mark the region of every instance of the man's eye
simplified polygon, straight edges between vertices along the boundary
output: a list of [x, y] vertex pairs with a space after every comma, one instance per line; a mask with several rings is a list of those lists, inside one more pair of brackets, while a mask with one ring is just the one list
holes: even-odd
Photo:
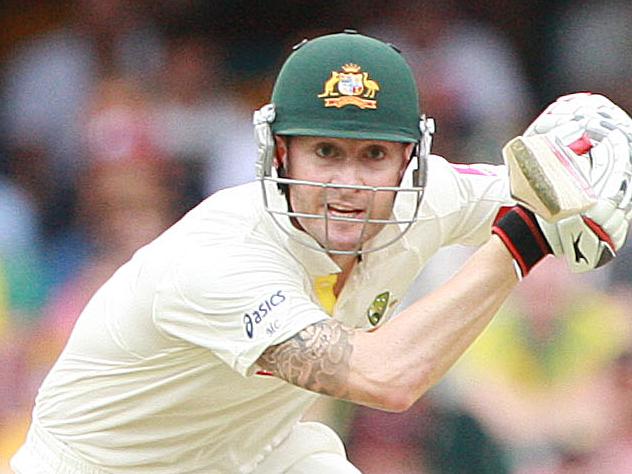
[[335, 147], [329, 144], [322, 144], [317, 146], [316, 150], [316, 154], [321, 157], [326, 158], [333, 157], [336, 155], [336, 151]]
[[372, 160], [379, 160], [383, 159], [386, 155], [383, 149], [379, 147], [372, 147], [367, 150], [367, 157]]

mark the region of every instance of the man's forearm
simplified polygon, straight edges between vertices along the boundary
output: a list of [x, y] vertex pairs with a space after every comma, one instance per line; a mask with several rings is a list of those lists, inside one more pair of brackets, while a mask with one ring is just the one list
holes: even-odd
[[489, 323], [517, 282], [511, 257], [502, 243], [494, 236], [467, 261], [463, 268], [441, 287], [408, 307], [397, 317], [372, 333], [356, 333], [352, 339], [354, 346], [351, 360], [350, 389], [351, 398], [371, 405], [371, 400], [361, 400], [363, 396], [382, 398], [387, 404], [382, 408], [398, 410], [406, 409], [433, 385], [457, 360]]

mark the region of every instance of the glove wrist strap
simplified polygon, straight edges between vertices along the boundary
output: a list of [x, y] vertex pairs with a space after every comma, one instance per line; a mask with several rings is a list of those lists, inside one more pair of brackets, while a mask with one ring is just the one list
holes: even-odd
[[547, 242], [545, 237], [541, 230], [533, 213], [522, 206], [513, 206], [515, 207], [502, 209], [492, 229], [492, 233], [497, 235], [503, 242], [511, 254], [515, 261], [522, 277], [526, 276], [533, 267], [543, 258], [552, 252], [551, 248]]

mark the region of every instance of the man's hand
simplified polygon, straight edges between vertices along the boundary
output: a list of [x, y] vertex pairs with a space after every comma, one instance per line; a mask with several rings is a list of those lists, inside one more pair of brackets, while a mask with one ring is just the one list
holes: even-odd
[[[564, 256], [572, 270], [576, 272], [588, 271], [607, 263], [624, 244], [632, 215], [632, 120], [625, 112], [603, 96], [584, 93], [562, 97], [548, 107], [527, 129], [525, 137], [544, 134], [554, 143], [568, 147], [566, 155], [572, 160], [573, 169], [581, 172], [596, 203], [580, 214], [572, 215], [553, 222], [514, 210], [511, 219], [505, 219], [503, 224], [497, 223], [494, 231], [502, 237], [518, 263], [522, 260], [521, 270], [523, 275], [546, 254], [546, 249], [541, 245], [536, 253], [530, 243], [524, 248], [525, 240], [512, 231], [516, 221], [527, 223], [531, 234], [537, 236], [541, 233], [539, 240], [544, 240], [556, 256]], [[555, 189], [556, 184], [553, 178], [546, 185]], [[513, 244], [514, 241], [523, 242], [522, 248]], [[542, 187], [542, 183], [533, 181], [532, 185]], [[523, 255], [531, 255], [531, 259], [525, 259]], [[534, 208], [529, 202], [525, 201], [528, 207]], [[539, 257], [534, 260], [534, 253]]]
[[555, 255], [565, 257], [571, 269], [576, 272], [585, 272], [601, 266], [612, 259], [625, 242], [632, 214], [632, 120], [628, 114], [604, 96], [587, 93], [580, 93], [562, 97], [548, 107], [526, 130], [525, 135], [546, 134], [571, 147], [584, 141], [582, 152], [575, 146], [577, 154], [575, 162], [587, 180], [594, 195], [597, 199], [597, 203], [581, 214], [563, 219], [554, 224], [538, 218], [539, 223]]
[[[568, 146], [563, 145], [558, 138], [545, 134], [544, 135], [522, 136], [510, 140], [501, 151], [509, 174], [511, 195], [516, 200], [539, 216], [551, 222], [586, 211], [596, 203], [596, 196], [587, 178], [591, 168], [591, 161], [588, 155], [580, 156]], [[587, 153], [593, 145], [580, 144], [574, 148], [582, 147], [582, 153]]]
[[592, 164], [589, 176], [590, 183], [598, 199], [597, 203], [580, 215], [568, 217], [555, 223], [546, 222], [543, 218], [537, 219], [555, 255], [565, 257], [572, 271], [577, 272], [585, 272], [601, 266], [611, 260], [625, 243], [632, 215], [632, 146], [627, 135], [618, 129], [614, 129], [599, 144], [590, 151], [589, 156]]

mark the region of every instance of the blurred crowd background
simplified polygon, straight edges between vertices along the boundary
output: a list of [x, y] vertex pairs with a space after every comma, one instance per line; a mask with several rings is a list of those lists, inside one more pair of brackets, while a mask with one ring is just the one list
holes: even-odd
[[[0, 472], [8, 471], [8, 459], [24, 437], [37, 387], [60, 352], [77, 317], [94, 290], [139, 247], [155, 237], [190, 208], [217, 189], [254, 179], [255, 154], [250, 113], [268, 101], [276, 72], [293, 45], [305, 38], [352, 28], [398, 45], [413, 67], [421, 92], [423, 110], [438, 121], [434, 151], [454, 162], [500, 162], [500, 146], [523, 130], [548, 102], [561, 94], [588, 90], [605, 94], [631, 112], [632, 100], [632, 3], [628, 0], [480, 0], [476, 1], [242, 0], [4, 0], [0, 10]], [[388, 414], [340, 403], [320, 403], [309, 416], [327, 419], [344, 435], [350, 458], [366, 473], [614, 474], [632, 472], [632, 348], [629, 329], [632, 316], [632, 249], [630, 243], [614, 263], [588, 276], [569, 275], [564, 266], [550, 258], [520, 285], [487, 331], [439, 385], [406, 414]], [[420, 277], [410, 297], [418, 297], [446, 279], [472, 250], [454, 247], [438, 255]]]

